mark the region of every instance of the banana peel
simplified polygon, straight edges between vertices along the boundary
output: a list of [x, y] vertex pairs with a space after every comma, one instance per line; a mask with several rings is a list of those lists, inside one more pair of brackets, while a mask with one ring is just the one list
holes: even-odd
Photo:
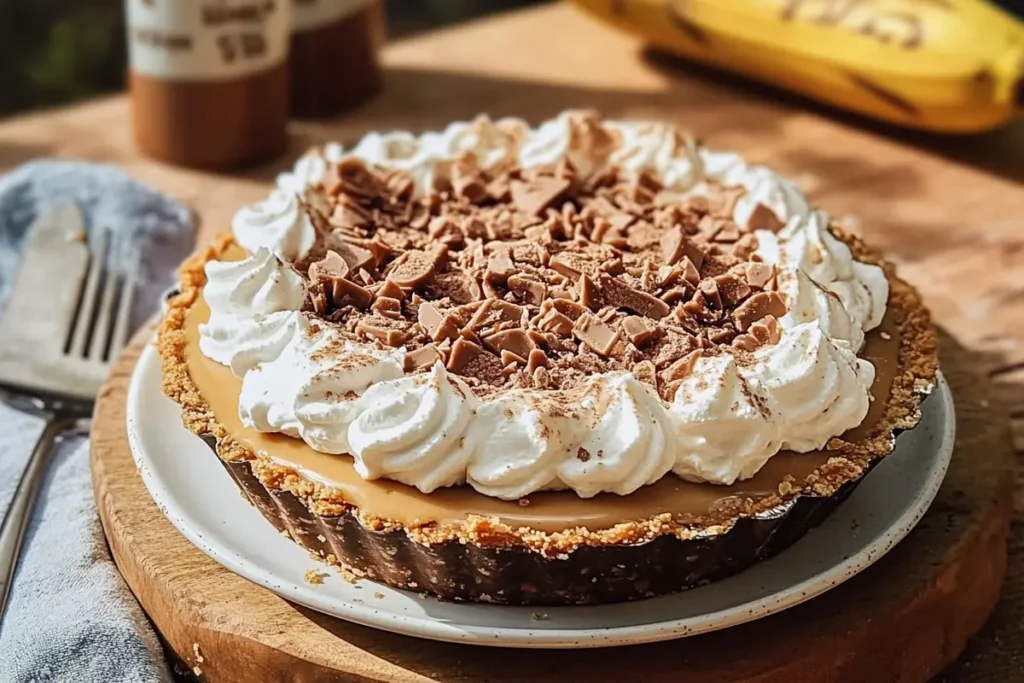
[[642, 37], [649, 43], [698, 62], [760, 80], [842, 108], [899, 125], [943, 133], [969, 133], [995, 128], [1016, 117], [1024, 108], [1024, 23], [983, 0], [573, 0], [576, 4], [609, 23]]

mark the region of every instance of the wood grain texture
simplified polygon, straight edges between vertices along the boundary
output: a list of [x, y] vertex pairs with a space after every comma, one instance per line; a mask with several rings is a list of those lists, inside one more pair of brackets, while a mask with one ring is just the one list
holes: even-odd
[[766, 683], [896, 681], [921, 683], [951, 661], [985, 620], [996, 601], [1006, 565], [1006, 539], [1012, 507], [1012, 454], [1007, 420], [993, 405], [990, 384], [978, 376], [976, 357], [944, 335], [941, 363], [954, 395], [958, 417], [956, 451], [948, 476], [934, 504], [916, 529], [885, 558], [851, 581], [808, 603], [752, 624], [680, 641], [633, 647], [571, 652], [495, 650], [429, 642], [360, 627], [293, 605], [221, 568], [178, 534], [150, 499], [138, 475], [126, 441], [124, 410], [127, 385], [141, 345], [136, 342], [120, 360], [97, 405], [92, 454], [94, 485], [103, 524], [119, 568], [167, 642], [188, 665], [200, 668], [204, 680], [226, 683], [350, 680], [412, 682], [427, 681], [465, 682], [498, 679], [512, 681], [589, 680], [597, 683], [627, 680], [676, 681], [683, 670], [692, 683]]
[[[1010, 474], [988, 460], [1005, 458], [1003, 425], [990, 410], [1011, 411], [1018, 453], [1024, 444], [1024, 120], [980, 137], [938, 138], [873, 124], [645, 50], [634, 38], [613, 31], [566, 6], [553, 5], [476, 22], [392, 44], [385, 51], [386, 87], [381, 97], [343, 120], [292, 125], [290, 159], [312, 144], [334, 139], [350, 144], [366, 131], [395, 128], [430, 129], [480, 113], [523, 116], [534, 124], [568, 107], [593, 107], [612, 117], [656, 117], [687, 125], [711, 146], [735, 150], [793, 176], [814, 201], [845, 219], [898, 262], [902, 274], [920, 289], [939, 323], [949, 332], [943, 362], [961, 364], [965, 379], [953, 382], [960, 408], [978, 433], [964, 431], [950, 480], [924, 526], [878, 567], [840, 591], [765, 624], [681, 644], [635, 648], [566, 660], [567, 679], [608, 671], [607, 676], [662, 679], [693, 669], [708, 680], [733, 680], [775, 662], [746, 639], [799, 643], [796, 651], [819, 650], [839, 671], [826, 680], [858, 680], [845, 670], [852, 652], [866, 646], [906, 675], [900, 678], [881, 670], [878, 680], [918, 680], [925, 664], [949, 659], [989, 606], [976, 596], [993, 589], [1001, 567], [1007, 488], [1016, 480], [1017, 520], [1024, 519], [1024, 468]], [[495, 654], [383, 635], [301, 611], [212, 565], [173, 531], [144, 492], [122, 447], [123, 429], [117, 406], [127, 364], [102, 401], [104, 418], [97, 431], [97, 490], [113, 547], [133, 586], [169, 641], [194, 666], [193, 642], [200, 644], [208, 680], [245, 680], [242, 674], [260, 672], [253, 680], [323, 680], [341, 658], [359, 663], [350, 680], [481, 680], [504, 674], [519, 680], [543, 680], [563, 663], [555, 654]], [[132, 149], [126, 102], [120, 97], [0, 122], [0, 172], [36, 156], [72, 157], [112, 163], [194, 208], [202, 222], [200, 240], [226, 229], [235, 209], [264, 195], [276, 173], [291, 164], [288, 159], [244, 175], [220, 175], [175, 169], [142, 158]], [[1011, 576], [995, 614], [962, 661], [942, 679], [949, 682], [1021, 680], [1024, 669], [1024, 579]], [[1011, 556], [1024, 563], [1024, 524], [1015, 522]], [[904, 624], [905, 631], [860, 632], [860, 622]], [[998, 392], [986, 398], [973, 376], [995, 376]], [[908, 606], [893, 598], [910, 586], [926, 586]], [[715, 679], [708, 672], [739, 654], [745, 659]], [[803, 630], [794, 616], [807, 611], [823, 630]], [[246, 604], [247, 631], [224, 605]], [[131, 555], [137, 549], [167, 541], [163, 555]], [[855, 629], [848, 642], [837, 638], [827, 625]], [[904, 607], [918, 620], [885, 621]], [[307, 663], [274, 679], [262, 672]], [[965, 601], [955, 625], [949, 605]], [[217, 590], [198, 590], [208, 576]], [[195, 622], [174, 619], [178, 610]]]

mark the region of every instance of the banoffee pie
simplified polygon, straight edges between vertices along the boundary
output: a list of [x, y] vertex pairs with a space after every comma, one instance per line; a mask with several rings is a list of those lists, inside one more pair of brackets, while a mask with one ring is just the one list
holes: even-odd
[[813, 207], [793, 183], [734, 154], [709, 151], [667, 124], [602, 120], [589, 112], [567, 112], [533, 129], [521, 120], [480, 118], [438, 132], [369, 134], [350, 150], [334, 144], [307, 153], [264, 200], [236, 214], [231, 233], [188, 260], [158, 337], [166, 394], [181, 405], [184, 423], [210, 445], [247, 497], [279, 531], [348, 574], [450, 599], [512, 604], [592, 604], [637, 599], [680, 590], [732, 574], [790, 545], [832, 510], [893, 446], [896, 433], [916, 426], [921, 399], [935, 384], [937, 362], [933, 330], [917, 295], [884, 260]]

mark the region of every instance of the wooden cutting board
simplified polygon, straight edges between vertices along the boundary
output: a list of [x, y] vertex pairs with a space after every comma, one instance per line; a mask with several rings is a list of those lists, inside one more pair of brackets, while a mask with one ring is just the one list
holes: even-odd
[[427, 681], [587, 681], [593, 683], [643, 680], [655, 683], [684, 680], [690, 683], [861, 683], [872, 680], [923, 683], [957, 655], [993, 608], [1006, 567], [1006, 538], [1011, 510], [1012, 455], [1005, 413], [994, 409], [990, 384], [977, 373], [976, 357], [944, 334], [941, 362], [957, 403], [957, 446], [946, 481], [922, 522], [899, 546], [862, 574], [814, 600], [774, 616], [724, 631], [667, 643], [601, 650], [521, 651], [436, 643], [364, 628], [296, 606], [220, 567], [181, 537], [152, 502], [135, 469], [127, 442], [124, 413], [127, 384], [143, 341], [137, 341], [121, 358], [99, 401], [92, 434], [93, 483], [103, 524], [118, 567], [171, 649], [206, 682], [226, 683], [353, 680], [416, 683]]
[[[396, 128], [431, 129], [481, 113], [522, 116], [534, 124], [568, 107], [595, 107], [608, 116], [660, 118], [686, 124], [712, 147], [735, 150], [793, 176], [815, 201], [841, 217], [898, 261], [903, 275], [919, 287], [944, 330], [943, 366], [954, 390], [960, 415], [958, 448], [948, 480], [922, 526], [878, 565], [831, 593], [776, 617], [726, 632], [668, 644], [576, 653], [495, 651], [426, 642], [355, 627], [289, 604], [216, 566], [175, 532], [146, 494], [126, 448], [123, 417], [124, 390], [137, 348], [126, 354], [100, 400], [93, 451], [96, 494], [113, 552], [129, 583], [173, 650], [208, 681], [279, 681], [678, 680], [697, 681], [922, 681], [954, 657], [994, 603], [1006, 561], [1005, 538], [1015, 482], [1005, 412], [1024, 416], [1024, 299], [1020, 283], [1024, 282], [1024, 121], [982, 137], [941, 139], [870, 124], [645, 51], [636, 40], [611, 30], [563, 5], [551, 5], [406, 39], [386, 48], [387, 90], [374, 103], [339, 121], [293, 124], [293, 157], [312, 143], [335, 139], [350, 144], [366, 131]], [[234, 210], [263, 196], [287, 161], [243, 175], [215, 175], [172, 168], [138, 157], [130, 142], [126, 101], [119, 97], [0, 123], [0, 171], [42, 154], [111, 162], [193, 207], [202, 222], [200, 240], [227, 229]], [[1019, 658], [993, 664], [986, 658], [955, 680], [1017, 680]], [[991, 638], [976, 649], [1006, 650]], [[986, 376], [996, 376], [1002, 388], [992, 394]], [[981, 670], [998, 672], [992, 678], [975, 678]], [[1021, 642], [1008, 630], [1001, 642]]]

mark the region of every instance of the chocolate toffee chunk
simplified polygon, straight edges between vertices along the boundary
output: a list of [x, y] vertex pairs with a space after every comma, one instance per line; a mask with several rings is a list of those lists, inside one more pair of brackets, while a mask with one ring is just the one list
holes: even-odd
[[[294, 214], [268, 217], [202, 254], [183, 268], [181, 296], [173, 301], [160, 333], [166, 391], [182, 405], [186, 423], [216, 448], [227, 469], [266, 518], [310, 551], [359, 575], [452, 599], [518, 604], [590, 604], [662, 595], [726, 576], [786, 547], [831, 510], [892, 447], [894, 430], [914, 427], [921, 395], [935, 380], [935, 339], [916, 293], [880, 258], [838, 228], [805, 220], [761, 173], [742, 173], [741, 161], [715, 158], [669, 127], [608, 122], [586, 115], [558, 120], [555, 144], [535, 145], [539, 129], [458, 124], [424, 142], [406, 134], [370, 137], [349, 153], [315, 158], [322, 166], [295, 193]], [[840, 259], [819, 272], [870, 272], [874, 280], [860, 289], [833, 282], [834, 295], [871, 298], [847, 327], [816, 315], [794, 274], [809, 259]], [[809, 437], [806, 404], [821, 403], [829, 424]], [[813, 251], [827, 229], [836, 242], [826, 254]], [[803, 354], [813, 344], [832, 344], [827, 353]], [[834, 374], [817, 361], [850, 367]], [[236, 331], [241, 348], [224, 351]]]

